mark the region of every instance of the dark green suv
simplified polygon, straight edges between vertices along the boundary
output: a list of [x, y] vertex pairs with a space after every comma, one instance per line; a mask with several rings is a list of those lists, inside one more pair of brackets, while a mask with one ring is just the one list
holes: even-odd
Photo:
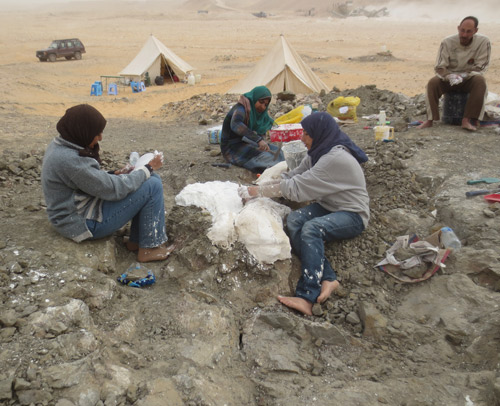
[[86, 52], [84, 46], [80, 40], [76, 38], [68, 39], [54, 40], [48, 48], [41, 50], [36, 51], [36, 57], [41, 61], [46, 61], [55, 62], [57, 58], [61, 58], [63, 57], [69, 60], [73, 58], [79, 60], [82, 58], [82, 54]]

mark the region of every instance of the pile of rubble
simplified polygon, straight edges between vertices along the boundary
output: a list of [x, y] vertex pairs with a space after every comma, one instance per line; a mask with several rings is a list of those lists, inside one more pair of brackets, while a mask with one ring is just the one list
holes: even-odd
[[[361, 101], [357, 109], [357, 116], [376, 114], [381, 110], [385, 110], [387, 115], [394, 121], [399, 119], [409, 122], [426, 114], [424, 94], [410, 97], [403, 94], [379, 89], [374, 85], [366, 85], [358, 88], [341, 91], [336, 88], [329, 92], [322, 92], [318, 94], [302, 95], [285, 92], [278, 94], [271, 104], [269, 110], [271, 117], [276, 118], [301, 105], [311, 105], [316, 111], [325, 111], [330, 102], [340, 96], [354, 96], [359, 97]], [[220, 124], [229, 110], [238, 100], [239, 95], [223, 94], [208, 94], [196, 95], [187, 100], [169, 103], [162, 106], [161, 111], [162, 117], [168, 121], [188, 121], [197, 120], [200, 125]]]

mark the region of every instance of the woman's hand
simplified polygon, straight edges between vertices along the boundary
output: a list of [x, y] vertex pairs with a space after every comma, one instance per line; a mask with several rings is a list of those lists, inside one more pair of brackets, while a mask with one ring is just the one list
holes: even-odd
[[253, 199], [259, 196], [259, 186], [240, 186], [238, 189], [238, 194], [241, 199], [242, 199], [243, 203], [244, 204]]
[[134, 168], [135, 167], [129, 164], [127, 164], [122, 168], [120, 169], [115, 171], [114, 174], [116, 175], [127, 174], [131, 172]]
[[248, 193], [251, 198], [258, 197], [259, 195], [259, 186], [248, 186], [247, 189], [248, 189]]
[[153, 170], [157, 170], [162, 167], [163, 162], [163, 158], [161, 154], [158, 154], [154, 156], [154, 157], [148, 164], [150, 165]]
[[261, 151], [270, 151], [269, 145], [263, 140], [262, 140], [258, 142], [258, 149]]

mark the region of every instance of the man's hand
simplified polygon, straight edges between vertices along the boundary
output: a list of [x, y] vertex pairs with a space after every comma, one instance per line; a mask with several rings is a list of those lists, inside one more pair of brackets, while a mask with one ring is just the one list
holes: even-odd
[[461, 75], [457, 74], [450, 74], [445, 77], [452, 86], [457, 85], [463, 82], [463, 79]]

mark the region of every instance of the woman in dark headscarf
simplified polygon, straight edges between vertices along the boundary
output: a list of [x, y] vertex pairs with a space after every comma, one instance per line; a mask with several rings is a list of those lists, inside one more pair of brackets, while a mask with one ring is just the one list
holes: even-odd
[[106, 172], [100, 169], [99, 143], [102, 139], [106, 121], [100, 112], [90, 105], [83, 104], [69, 108], [57, 124], [59, 135], [49, 145], [44, 156], [42, 171], [42, 186], [47, 206], [47, 214], [52, 224], [60, 234], [77, 242], [89, 239], [97, 239], [110, 235], [132, 220], [130, 240], [126, 246], [131, 250], [138, 250], [138, 261], [145, 262], [167, 259], [170, 249], [164, 246], [166, 240], [162, 181], [153, 171], [162, 167], [162, 155], [156, 155], [147, 165], [134, 168], [127, 168], [111, 173]]
[[283, 153], [278, 151], [276, 146], [268, 144], [264, 139], [265, 134], [272, 128], [273, 121], [268, 113], [268, 108], [272, 95], [268, 88], [264, 86], [259, 86], [240, 96], [237, 104], [233, 106], [227, 115], [223, 123], [221, 137], [221, 151], [225, 159], [231, 163], [245, 168], [253, 172], [259, 173], [285, 159]]
[[365, 153], [344, 133], [340, 129], [333, 118], [327, 112], [313, 114], [305, 118], [301, 123], [304, 130], [302, 140], [309, 152], [296, 169], [282, 174], [282, 179], [278, 183], [262, 186], [240, 187], [240, 194], [243, 198], [283, 196], [288, 199], [299, 202], [315, 201], [310, 204], [289, 214], [286, 221], [288, 233], [293, 251], [301, 260], [302, 275], [298, 283], [294, 297], [277, 297], [280, 302], [307, 315], [312, 315], [312, 304], [324, 302], [339, 285], [336, 274], [325, 255], [324, 242], [353, 238], [361, 233], [369, 222], [369, 200], [364, 175], [360, 164], [368, 159]]
[[99, 144], [96, 142], [91, 148], [90, 146], [93, 142], [96, 135], [101, 135], [103, 132], [107, 123], [105, 119], [100, 112], [90, 105], [83, 104], [68, 109], [63, 117], [57, 123], [56, 128], [61, 137], [65, 140], [81, 147], [79, 151], [79, 156], [85, 156], [95, 158], [100, 164], [99, 149]]

